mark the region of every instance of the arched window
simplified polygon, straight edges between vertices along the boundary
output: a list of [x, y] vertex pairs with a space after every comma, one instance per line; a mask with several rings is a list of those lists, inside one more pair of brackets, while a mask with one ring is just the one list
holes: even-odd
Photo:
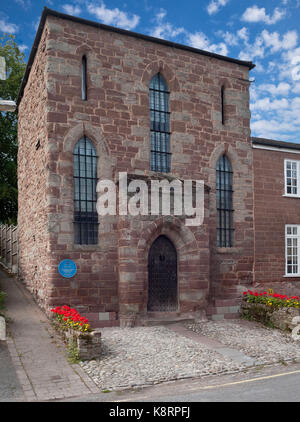
[[96, 151], [92, 143], [84, 136], [84, 137], [79, 140], [74, 149], [74, 218], [75, 244], [96, 244], [98, 241], [98, 215], [96, 209], [97, 195], [96, 191], [97, 179], [97, 156]]
[[226, 155], [222, 155], [218, 161], [216, 171], [216, 192], [217, 214], [217, 247], [232, 247], [233, 245], [234, 234], [233, 215], [233, 188], [232, 184], [233, 174], [231, 165]]
[[82, 58], [81, 77], [81, 82], [82, 88], [81, 86], [82, 96], [82, 100], [87, 100], [87, 60], [85, 54]]
[[151, 144], [151, 170], [161, 172], [170, 172], [170, 123], [169, 100], [169, 94], [168, 87], [164, 79], [160, 73], [158, 73], [152, 78], [149, 91], [150, 103], [150, 122]]

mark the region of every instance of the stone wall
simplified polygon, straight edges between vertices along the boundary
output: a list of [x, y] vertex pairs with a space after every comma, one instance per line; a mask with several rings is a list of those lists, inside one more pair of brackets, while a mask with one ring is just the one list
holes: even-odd
[[53, 177], [49, 172], [50, 167], [49, 154], [47, 112], [47, 74], [46, 70], [47, 62], [47, 47], [48, 28], [45, 27], [36, 55], [24, 93], [24, 97], [18, 108], [18, 227], [19, 256], [18, 263], [20, 277], [37, 299], [41, 306], [46, 307], [53, 290], [49, 276], [51, 253], [49, 238], [49, 231], [52, 225], [51, 217], [48, 213], [51, 206], [49, 195], [55, 188], [52, 181]]
[[[120, 310], [129, 312], [132, 304], [135, 310], [142, 311], [147, 300], [147, 251], [155, 237], [161, 233], [168, 233], [179, 251], [179, 293], [182, 312], [193, 310], [206, 306], [208, 297], [232, 298], [236, 296], [237, 285], [251, 282], [253, 274], [253, 244], [252, 151], [250, 143], [249, 80], [249, 67], [134, 37], [55, 17], [48, 16], [38, 54], [21, 102], [20, 127], [21, 146], [20, 153], [20, 212], [22, 260], [22, 276], [45, 307], [68, 304], [83, 312], [96, 326], [117, 325]], [[99, 243], [95, 246], [75, 245], [73, 227], [73, 148], [84, 134], [94, 143], [99, 157], [98, 177], [116, 180], [120, 171], [151, 178], [155, 173], [150, 171], [150, 147], [149, 82], [158, 71], [164, 76], [170, 91], [171, 131], [171, 178], [203, 180], [210, 190], [206, 198], [206, 218], [204, 226], [191, 230], [175, 220], [167, 221], [161, 218], [125, 219], [112, 216], [99, 219]], [[216, 161], [223, 152], [229, 156], [234, 172], [234, 210], [235, 232], [234, 249], [216, 249], [216, 209], [215, 186]], [[62, 279], [57, 272], [58, 263], [65, 258], [74, 259], [79, 272], [71, 279]], [[81, 99], [81, 61], [84, 54], [87, 58], [87, 102]], [[221, 86], [225, 86], [225, 125], [221, 120]], [[42, 136], [42, 148], [35, 152], [34, 146], [37, 135]], [[40, 176], [31, 185], [32, 169]], [[27, 117], [32, 115], [36, 116], [32, 125]], [[34, 83], [39, 97], [30, 88]], [[25, 164], [30, 156], [30, 168]]]
[[279, 329], [284, 330], [292, 331], [295, 327], [296, 324], [292, 323], [294, 318], [300, 316], [300, 310], [296, 308], [289, 307], [284, 307], [276, 309], [275, 310], [271, 308], [264, 304], [258, 303], [248, 303], [242, 300], [241, 309], [241, 315], [248, 319], [252, 319], [265, 324]]

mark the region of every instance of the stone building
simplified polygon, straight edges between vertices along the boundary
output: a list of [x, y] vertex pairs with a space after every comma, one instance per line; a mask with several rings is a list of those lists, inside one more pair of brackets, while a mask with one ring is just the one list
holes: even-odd
[[[265, 182], [261, 187], [255, 176], [254, 163], [260, 169], [260, 149], [253, 149], [250, 135], [249, 72], [254, 66], [251, 62], [241, 61], [166, 41], [70, 16], [45, 8], [43, 12], [17, 102], [19, 117], [19, 275], [47, 313], [51, 306], [65, 304], [75, 307], [92, 321], [94, 326], [112, 326], [147, 323], [154, 318], [180, 318], [209, 316], [213, 318], [236, 317], [241, 289], [266, 275], [260, 254], [264, 246], [255, 235], [254, 210], [262, 217], [257, 224], [258, 237], [264, 220], [260, 197], [262, 189], [269, 189]], [[204, 184], [204, 222], [197, 226], [186, 226], [185, 215], [120, 215], [99, 216], [96, 209], [98, 179], [115, 181], [119, 191], [119, 174], [127, 172], [128, 181], [143, 180], [148, 186], [152, 180], [202, 180]], [[75, 261], [77, 268], [76, 276], [70, 278], [62, 277], [58, 270], [59, 263], [65, 259]], [[274, 263], [274, 275], [279, 273], [279, 263]], [[269, 260], [274, 251], [269, 247]]]

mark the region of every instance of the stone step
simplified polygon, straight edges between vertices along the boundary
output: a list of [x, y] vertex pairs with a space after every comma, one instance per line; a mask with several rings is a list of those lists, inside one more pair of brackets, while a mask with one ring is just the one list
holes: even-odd
[[184, 323], [188, 322], [191, 323], [195, 322], [195, 318], [191, 316], [187, 315], [181, 315], [177, 313], [166, 313], [168, 314], [161, 312], [154, 312], [152, 313], [148, 313], [148, 315], [139, 319], [139, 325], [146, 326], [151, 326], [166, 325], [178, 323]]
[[164, 319], [160, 320], [151, 320], [153, 319], [145, 320], [141, 321], [140, 325], [143, 326], [147, 327], [154, 326], [169, 325], [179, 323], [193, 323], [196, 321], [192, 318], [188, 319], [189, 318], [177, 318], [179, 319], [169, 320]]
[[233, 305], [215, 306], [212, 305], [207, 308], [207, 314], [218, 313], [223, 313], [221, 314], [228, 313], [232, 313], [239, 312], [240, 306], [240, 305], [235, 304]]
[[213, 302], [216, 307], [222, 306], [220, 307], [229, 306], [237, 306], [238, 304], [238, 300], [234, 298], [230, 298], [232, 299], [214, 299], [214, 301]]

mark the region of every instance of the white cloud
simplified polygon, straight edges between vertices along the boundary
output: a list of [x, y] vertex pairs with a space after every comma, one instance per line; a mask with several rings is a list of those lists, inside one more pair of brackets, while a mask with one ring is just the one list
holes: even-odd
[[21, 52], [23, 52], [28, 49], [28, 46], [24, 44], [20, 45], [18, 47]]
[[206, 35], [201, 32], [197, 32], [192, 34], [192, 33], [188, 34], [188, 44], [196, 48], [212, 52], [222, 55], [227, 55], [228, 53], [228, 49], [225, 43], [222, 42], [218, 44], [211, 43], [209, 40], [206, 36]]
[[15, 34], [19, 29], [18, 25], [11, 23], [5, 22], [5, 20], [1, 19], [0, 22], [0, 31], [6, 33]]
[[258, 86], [258, 89], [261, 91], [268, 92], [274, 96], [279, 95], [288, 95], [288, 94], [291, 89], [291, 85], [285, 82], [281, 82], [277, 85], [273, 84], [262, 84]]
[[99, 20], [105, 24], [110, 25], [114, 25], [126, 29], [131, 30], [135, 28], [139, 23], [140, 17], [134, 14], [130, 15], [124, 12], [117, 8], [113, 9], [108, 9], [102, 1], [100, 6], [91, 3], [87, 5], [87, 9], [89, 13], [95, 15]]
[[22, 7], [23, 9], [27, 10], [32, 6], [31, 1], [32, 0], [14, 0], [15, 2], [16, 3]]
[[280, 10], [279, 8], [275, 8], [275, 9], [272, 16], [268, 15], [266, 12], [265, 8], [259, 8], [258, 6], [254, 5], [254, 6], [247, 8], [243, 15], [242, 14], [241, 20], [248, 22], [254, 23], [255, 22], [262, 22], [269, 25], [274, 24], [285, 16], [286, 12], [285, 10]]
[[73, 16], [79, 15], [82, 11], [80, 7], [76, 5], [64, 4], [62, 7], [65, 13], [66, 13]]
[[273, 139], [292, 140], [299, 140], [300, 126], [300, 97], [278, 99], [272, 100], [267, 97], [259, 100], [255, 99], [251, 104], [252, 117], [251, 128], [254, 136], [264, 137]]
[[239, 57], [240, 60], [252, 61], [255, 57], [264, 58], [265, 52], [265, 48], [264, 41], [261, 36], [257, 36], [253, 44], [249, 44], [246, 40], [244, 43], [244, 47], [242, 51], [240, 52]]
[[289, 101], [285, 98], [278, 100], [280, 99], [274, 99], [273, 102], [270, 98], [266, 97], [258, 100], [253, 104], [252, 105], [252, 110], [262, 110], [267, 111], [276, 110], [280, 110], [285, 109], [289, 107]]
[[260, 62], [256, 61], [255, 62], [255, 71], [260, 72], [265, 72], [265, 68]]
[[227, 31], [225, 32], [221, 30], [220, 30], [215, 34], [223, 38], [224, 41], [227, 45], [234, 46], [238, 45], [239, 41], [239, 39], [237, 35], [233, 33]]
[[226, 6], [226, 4], [231, 0], [211, 0], [211, 1], [208, 5], [206, 9], [209, 15], [213, 15], [212, 14], [218, 13], [221, 8], [222, 7]]
[[222, 37], [226, 45], [233, 46], [237, 46], [240, 42], [241, 40], [245, 42], [247, 42], [249, 37], [247, 28], [243, 27], [235, 33], [234, 33], [227, 31], [226, 32], [221, 30], [217, 31], [216, 34], [217, 36]]
[[178, 35], [184, 33], [185, 31], [183, 27], [175, 27], [170, 23], [165, 21], [166, 14], [167, 14], [165, 10], [164, 9], [160, 9], [160, 11], [156, 14], [155, 19], [156, 25], [152, 31], [151, 29], [150, 35], [157, 38], [161, 38], [165, 39], [170, 38], [174, 38]]
[[294, 49], [292, 49], [283, 53], [282, 56], [282, 60], [280, 64], [280, 70], [281, 68], [280, 76], [283, 80], [283, 78], [288, 78], [292, 81], [295, 82], [300, 81], [300, 47]]
[[[212, 43], [207, 37], [204, 33], [200, 32], [192, 33], [188, 32], [185, 28], [181, 27], [176, 27], [165, 19], [167, 14], [165, 10], [161, 8], [159, 12], [156, 15], [154, 19], [156, 26], [150, 31], [150, 35], [159, 38], [168, 39], [174, 38], [180, 34], [184, 35], [185, 43], [195, 48], [216, 53], [222, 55], [228, 55], [228, 48], [224, 42], [218, 43]], [[230, 36], [229, 32], [226, 37], [228, 42]], [[222, 36], [222, 30], [220, 35]]]
[[248, 28], [244, 27], [237, 31], [237, 33], [238, 37], [242, 39], [243, 41], [247, 42], [249, 38]]
[[283, 35], [282, 40], [280, 40], [280, 36], [278, 32], [269, 33], [267, 30], [263, 30], [261, 34], [262, 37], [267, 47], [271, 47], [271, 52], [276, 52], [283, 49], [284, 50], [288, 50], [293, 48], [296, 47], [298, 39], [298, 34], [296, 30], [291, 30], [287, 32]]
[[272, 33], [265, 29], [258, 35], [257, 35], [253, 44], [249, 43], [248, 40], [249, 37], [246, 28], [243, 28], [243, 32], [241, 29], [239, 32], [240, 38], [243, 38], [244, 44], [243, 48], [238, 57], [242, 60], [253, 60], [257, 57], [260, 58], [264, 58], [267, 53], [273, 54], [282, 51], [291, 51], [297, 46], [298, 38], [298, 34], [296, 30], [292, 30], [288, 31], [282, 36], [277, 32], [272, 32]]

